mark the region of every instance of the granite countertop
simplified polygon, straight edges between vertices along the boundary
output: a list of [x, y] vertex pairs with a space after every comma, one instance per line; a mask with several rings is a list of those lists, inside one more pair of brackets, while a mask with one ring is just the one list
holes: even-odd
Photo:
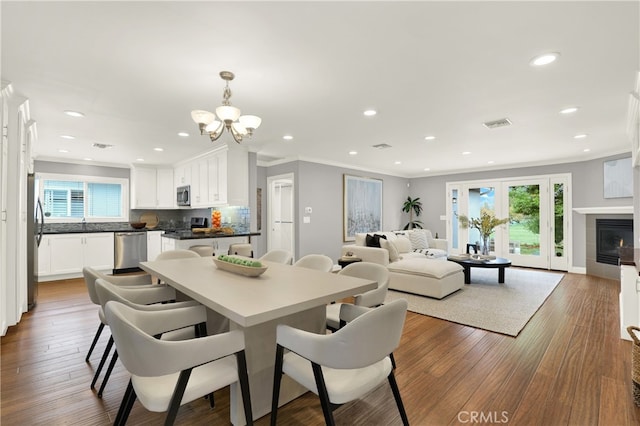
[[168, 232], [163, 235], [164, 237], [179, 240], [200, 239], [217, 238], [221, 238], [253, 236], [259, 236], [262, 234], [258, 232], [243, 232], [231, 234], [213, 233], [205, 233], [201, 232], [197, 233], [194, 233], [190, 230], [181, 230], [173, 232]]
[[45, 223], [43, 233], [50, 234], [89, 233], [112, 232], [136, 232], [159, 231], [165, 231], [165, 236], [169, 238], [181, 240], [188, 239], [219, 238], [251, 236], [257, 236], [262, 235], [258, 232], [240, 232], [232, 234], [194, 233], [189, 229], [164, 229], [160, 226], [152, 229], [134, 229], [128, 222], [104, 222], [100, 223], [88, 223], [84, 224], [80, 223]]

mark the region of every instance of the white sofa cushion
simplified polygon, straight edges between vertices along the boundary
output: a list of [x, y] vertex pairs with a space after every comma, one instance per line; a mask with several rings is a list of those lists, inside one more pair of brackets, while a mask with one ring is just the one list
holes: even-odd
[[417, 253], [426, 256], [426, 257], [435, 259], [438, 258], [443, 258], [447, 256], [448, 254], [446, 250], [431, 248], [427, 248], [429, 249], [417, 249], [412, 252]]
[[403, 235], [398, 235], [395, 240], [395, 245], [399, 253], [399, 254], [408, 253], [412, 251], [411, 242], [408, 237], [407, 237]]
[[410, 232], [409, 231], [408, 236], [411, 242], [412, 250], [421, 249], [425, 249], [429, 248], [426, 234], [418, 230], [414, 230]]
[[454, 262], [433, 260], [423, 258], [408, 257], [410, 258], [404, 258], [388, 265], [388, 271], [423, 276], [440, 279], [453, 274], [458, 273], [463, 270], [462, 266]]
[[392, 262], [399, 260], [399, 252], [394, 241], [384, 240], [386, 239], [380, 239], [381, 248], [386, 249], [389, 253], [389, 261]]

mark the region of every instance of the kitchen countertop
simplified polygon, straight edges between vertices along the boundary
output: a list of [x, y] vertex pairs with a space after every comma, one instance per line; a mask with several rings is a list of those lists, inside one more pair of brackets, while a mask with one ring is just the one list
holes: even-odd
[[105, 222], [101, 223], [88, 223], [84, 224], [78, 223], [57, 223], [49, 224], [45, 223], [43, 233], [48, 235], [55, 234], [84, 233], [117, 232], [136, 232], [159, 231], [165, 231], [164, 237], [180, 240], [191, 239], [218, 238], [253, 236], [257, 236], [262, 235], [258, 232], [245, 232], [232, 234], [194, 233], [189, 229], [168, 230], [161, 227], [157, 227], [153, 229], [133, 229], [128, 222]]
[[184, 230], [180, 231], [163, 233], [163, 237], [179, 240], [198, 239], [219, 238], [240, 237], [244, 237], [259, 236], [262, 234], [258, 232], [247, 232], [230, 234], [214, 233], [194, 233], [189, 230]]

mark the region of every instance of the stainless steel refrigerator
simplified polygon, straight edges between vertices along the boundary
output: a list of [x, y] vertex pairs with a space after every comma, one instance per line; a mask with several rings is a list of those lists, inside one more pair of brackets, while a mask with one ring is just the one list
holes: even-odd
[[44, 224], [44, 218], [42, 206], [38, 193], [38, 183], [34, 174], [28, 174], [27, 179], [27, 276], [27, 291], [28, 309], [30, 310], [36, 305], [37, 299], [38, 273], [38, 248], [42, 239]]

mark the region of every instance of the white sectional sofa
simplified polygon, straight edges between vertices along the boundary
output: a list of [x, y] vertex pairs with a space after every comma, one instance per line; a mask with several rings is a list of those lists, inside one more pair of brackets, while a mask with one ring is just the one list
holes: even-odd
[[[435, 239], [429, 230], [418, 229], [409, 231], [381, 232], [356, 234], [354, 244], [342, 246], [342, 256], [352, 255], [365, 261], [381, 264], [387, 267], [390, 273], [389, 289], [393, 289], [440, 299], [462, 288], [464, 284], [463, 268], [455, 262], [447, 261], [448, 243], [446, 239]], [[376, 247], [376, 240], [380, 247]]]

